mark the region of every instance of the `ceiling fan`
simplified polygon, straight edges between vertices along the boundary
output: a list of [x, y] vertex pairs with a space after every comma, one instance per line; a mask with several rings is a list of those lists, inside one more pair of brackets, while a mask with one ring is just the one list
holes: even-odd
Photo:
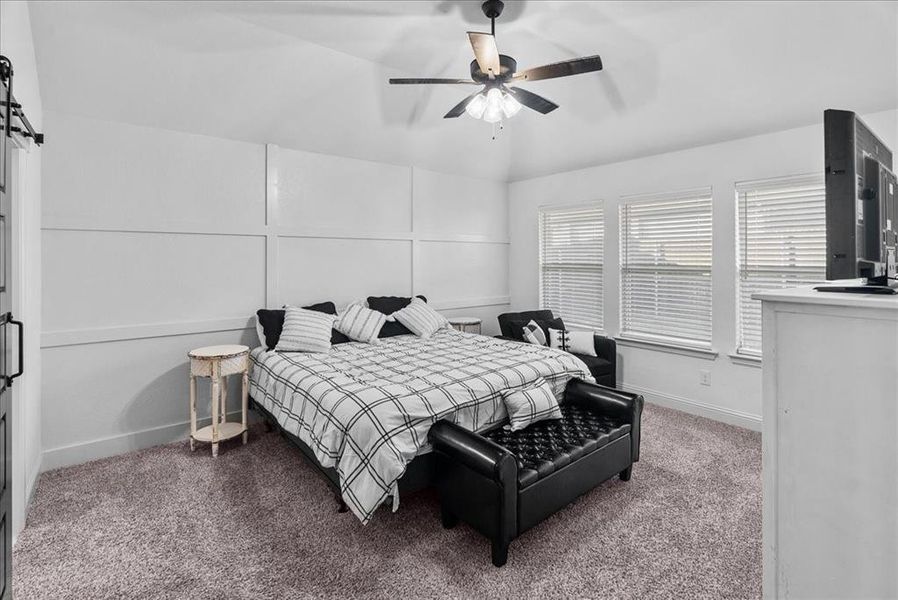
[[483, 85], [482, 89], [475, 92], [464, 99], [447, 113], [443, 118], [455, 118], [466, 112], [472, 117], [495, 123], [511, 117], [519, 111], [522, 105], [545, 115], [558, 108], [557, 104], [541, 96], [510, 84], [563, 77], [597, 71], [603, 68], [600, 56], [596, 55], [564, 61], [518, 71], [515, 59], [507, 55], [499, 54], [495, 39], [495, 19], [501, 15], [504, 5], [503, 0], [486, 0], [482, 5], [482, 10], [491, 23], [491, 33], [467, 32], [475, 57], [470, 66], [471, 79], [417, 78], [390, 78], [389, 84], [424, 84]]

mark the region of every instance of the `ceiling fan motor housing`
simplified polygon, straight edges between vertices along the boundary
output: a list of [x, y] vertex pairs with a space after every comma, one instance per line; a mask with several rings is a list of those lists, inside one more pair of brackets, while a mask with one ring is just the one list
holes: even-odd
[[504, 2], [501, 0], [486, 0], [482, 5], [482, 10], [486, 17], [490, 19], [498, 18], [502, 13], [504, 6]]
[[[516, 71], [516, 60], [507, 55], [499, 54], [500, 66], [500, 71], [492, 81], [494, 83], [502, 82], [511, 78]], [[487, 73], [483, 73], [479, 66], [477, 60], [471, 61], [470, 70], [472, 79], [477, 82], [487, 84], [491, 82]]]

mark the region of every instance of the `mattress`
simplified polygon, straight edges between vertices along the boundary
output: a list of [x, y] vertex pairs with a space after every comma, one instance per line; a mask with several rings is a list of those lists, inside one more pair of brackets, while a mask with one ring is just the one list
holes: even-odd
[[368, 523], [379, 506], [392, 495], [394, 511], [399, 501], [397, 482], [414, 456], [427, 448], [427, 434], [433, 422], [446, 418], [474, 431], [492, 427], [508, 418], [501, 397], [502, 390], [523, 388], [543, 377], [560, 397], [571, 377], [593, 381], [586, 365], [571, 354], [550, 348], [443, 329], [427, 339], [409, 335], [380, 339], [376, 345], [353, 342], [335, 345], [329, 353], [280, 353], [257, 348], [251, 352], [250, 394], [277, 420], [281, 427], [307, 444], [322, 465], [336, 469], [344, 502], [363, 523]]

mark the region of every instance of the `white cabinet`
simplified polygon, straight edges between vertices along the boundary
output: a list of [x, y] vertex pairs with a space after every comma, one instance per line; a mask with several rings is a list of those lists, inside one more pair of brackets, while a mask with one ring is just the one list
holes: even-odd
[[898, 598], [898, 371], [898, 297], [821, 293], [807, 288], [757, 294], [763, 302], [763, 523], [764, 597], [771, 598]]

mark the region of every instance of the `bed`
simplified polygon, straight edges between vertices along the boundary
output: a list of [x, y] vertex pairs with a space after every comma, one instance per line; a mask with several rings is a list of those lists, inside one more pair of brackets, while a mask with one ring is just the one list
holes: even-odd
[[391, 497], [394, 511], [399, 507], [400, 482], [410, 476], [411, 489], [425, 486], [430, 475], [427, 435], [432, 424], [444, 418], [476, 432], [494, 428], [507, 418], [500, 391], [525, 387], [540, 378], [546, 379], [560, 399], [571, 378], [593, 381], [586, 364], [570, 354], [550, 348], [444, 329], [427, 339], [404, 335], [381, 339], [375, 345], [353, 342], [334, 345], [329, 353], [278, 353], [259, 347], [251, 352], [250, 394], [255, 405], [293, 440], [319, 469], [338, 485], [340, 497], [362, 523], [369, 523], [377, 508]]

